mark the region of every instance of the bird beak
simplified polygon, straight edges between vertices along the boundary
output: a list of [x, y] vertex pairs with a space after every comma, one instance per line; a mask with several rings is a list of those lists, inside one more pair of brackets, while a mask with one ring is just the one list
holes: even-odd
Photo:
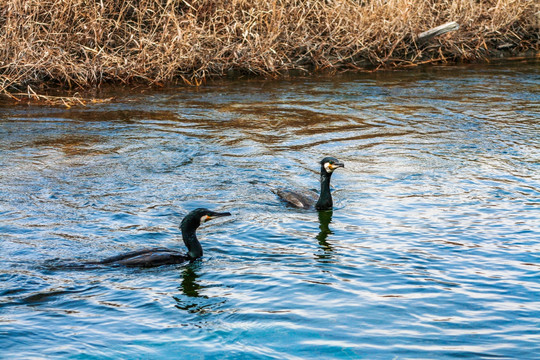
[[344, 169], [344, 163], [338, 162], [337, 163], [331, 164], [330, 163], [330, 168], [331, 170], [335, 170], [336, 168], [343, 167]]
[[218, 217], [231, 216], [231, 213], [227, 212], [213, 212], [209, 214], [208, 214], [205, 220], [206, 221], [213, 219]]

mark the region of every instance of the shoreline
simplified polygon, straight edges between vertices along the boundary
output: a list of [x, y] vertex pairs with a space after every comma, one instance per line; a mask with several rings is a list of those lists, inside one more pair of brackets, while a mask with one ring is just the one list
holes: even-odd
[[310, 71], [291, 70], [279, 76], [267, 77], [239, 72], [231, 72], [225, 75], [209, 76], [203, 83], [196, 85], [174, 79], [165, 83], [152, 84], [142, 81], [134, 81], [129, 83], [109, 82], [97, 86], [75, 89], [70, 89], [58, 84], [40, 84], [28, 85], [29, 92], [25, 93], [0, 92], [0, 106], [13, 105], [23, 105], [27, 104], [49, 106], [62, 106], [68, 108], [109, 102], [115, 99], [114, 93], [118, 91], [122, 93], [133, 91], [138, 92], [152, 91], [182, 87], [196, 88], [228, 81], [248, 80], [274, 81], [304, 78], [319, 78], [323, 79], [334, 75], [381, 73], [385, 73], [397, 71], [406, 71], [414, 69], [447, 68], [457, 68], [465, 66], [484, 66], [508, 64], [519, 62], [536, 62], [540, 63], [540, 52], [529, 52], [517, 54], [500, 53], [497, 57], [487, 58], [480, 61], [458, 62], [430, 62], [422, 64], [417, 64], [380, 68], [368, 67], [357, 69], [338, 69]]
[[[334, 0], [307, 2], [288, 0], [223, 1], [145, 0], [105, 3], [74, 0], [68, 4], [44, 0], [37, 0], [27, 3], [16, 0], [6, 0], [0, 8], [0, 96], [17, 101], [25, 97], [69, 105], [83, 104], [85, 100], [78, 97], [57, 99], [48, 94], [54, 89], [83, 92], [110, 84], [154, 86], [183, 83], [190, 86], [200, 86], [211, 79], [236, 74], [267, 78], [283, 78], [295, 73], [314, 76], [327, 72], [355, 71], [366, 72], [431, 64], [487, 63], [516, 57], [538, 59], [540, 54], [540, 6], [529, 0], [470, 1], [466, 0], [451, 1], [375, 0], [368, 1]], [[447, 32], [423, 39], [422, 33], [455, 21]]]

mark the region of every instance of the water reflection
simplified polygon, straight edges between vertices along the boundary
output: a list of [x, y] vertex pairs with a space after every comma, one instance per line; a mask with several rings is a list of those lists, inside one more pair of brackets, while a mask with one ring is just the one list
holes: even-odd
[[332, 221], [333, 210], [327, 210], [318, 212], [319, 226], [320, 231], [316, 238], [322, 251], [316, 254], [316, 258], [320, 260], [327, 260], [332, 258], [333, 252], [333, 248], [331, 244], [327, 240], [329, 234], [333, 234], [329, 227], [329, 225]]
[[200, 316], [207, 314], [214, 314], [220, 312], [220, 308], [227, 302], [227, 300], [218, 296], [208, 296], [201, 293], [204, 291], [212, 287], [208, 285], [201, 285], [200, 272], [205, 265], [200, 260], [185, 266], [182, 270], [180, 287], [179, 285], [178, 289], [181, 293], [172, 297], [176, 302], [175, 307], [180, 310], [188, 312], [195, 315]]
[[[201, 286], [197, 281], [198, 277], [196, 269], [198, 265], [194, 263], [191, 263], [184, 268], [182, 272], [182, 279], [181, 284], [179, 289], [183, 292], [182, 293], [189, 297], [201, 297], [199, 293]], [[206, 296], [202, 296], [202, 297], [207, 298]]]
[[172, 296], [176, 302], [176, 308], [193, 313], [203, 313], [208, 305], [208, 296], [199, 294], [203, 287], [199, 282], [199, 276], [197, 272], [199, 269], [199, 262], [195, 262], [189, 264], [183, 268], [181, 276], [181, 282], [179, 288], [181, 295]]

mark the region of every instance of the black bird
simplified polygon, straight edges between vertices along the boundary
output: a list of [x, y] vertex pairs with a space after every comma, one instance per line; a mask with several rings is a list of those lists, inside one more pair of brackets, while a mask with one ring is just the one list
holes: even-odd
[[320, 173], [321, 191], [318, 200], [316, 200], [317, 195], [313, 192], [309, 193], [303, 193], [287, 190], [276, 190], [275, 193], [283, 200], [294, 207], [306, 209], [314, 207], [318, 210], [327, 210], [332, 209], [333, 203], [330, 188], [330, 180], [334, 170], [340, 167], [344, 167], [344, 164], [334, 157], [326, 157], [320, 161], [321, 167]]
[[117, 265], [147, 267], [157, 266], [169, 264], [178, 264], [194, 260], [203, 256], [203, 249], [196, 236], [196, 230], [202, 223], [218, 217], [230, 216], [230, 212], [216, 212], [203, 208], [197, 208], [186, 215], [182, 221], [180, 226], [183, 240], [188, 250], [187, 254], [175, 250], [164, 248], [155, 248], [138, 250], [119, 255], [94, 262], [87, 262], [88, 265]]

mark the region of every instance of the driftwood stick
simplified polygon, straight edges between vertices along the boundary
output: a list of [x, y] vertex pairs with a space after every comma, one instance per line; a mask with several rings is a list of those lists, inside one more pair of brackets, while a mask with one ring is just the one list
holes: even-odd
[[424, 43], [431, 39], [435, 37], [451, 31], [454, 31], [459, 29], [459, 25], [458, 23], [453, 21], [454, 22], [449, 22], [424, 32], [420, 33], [417, 38], [418, 42], [423, 43]]

